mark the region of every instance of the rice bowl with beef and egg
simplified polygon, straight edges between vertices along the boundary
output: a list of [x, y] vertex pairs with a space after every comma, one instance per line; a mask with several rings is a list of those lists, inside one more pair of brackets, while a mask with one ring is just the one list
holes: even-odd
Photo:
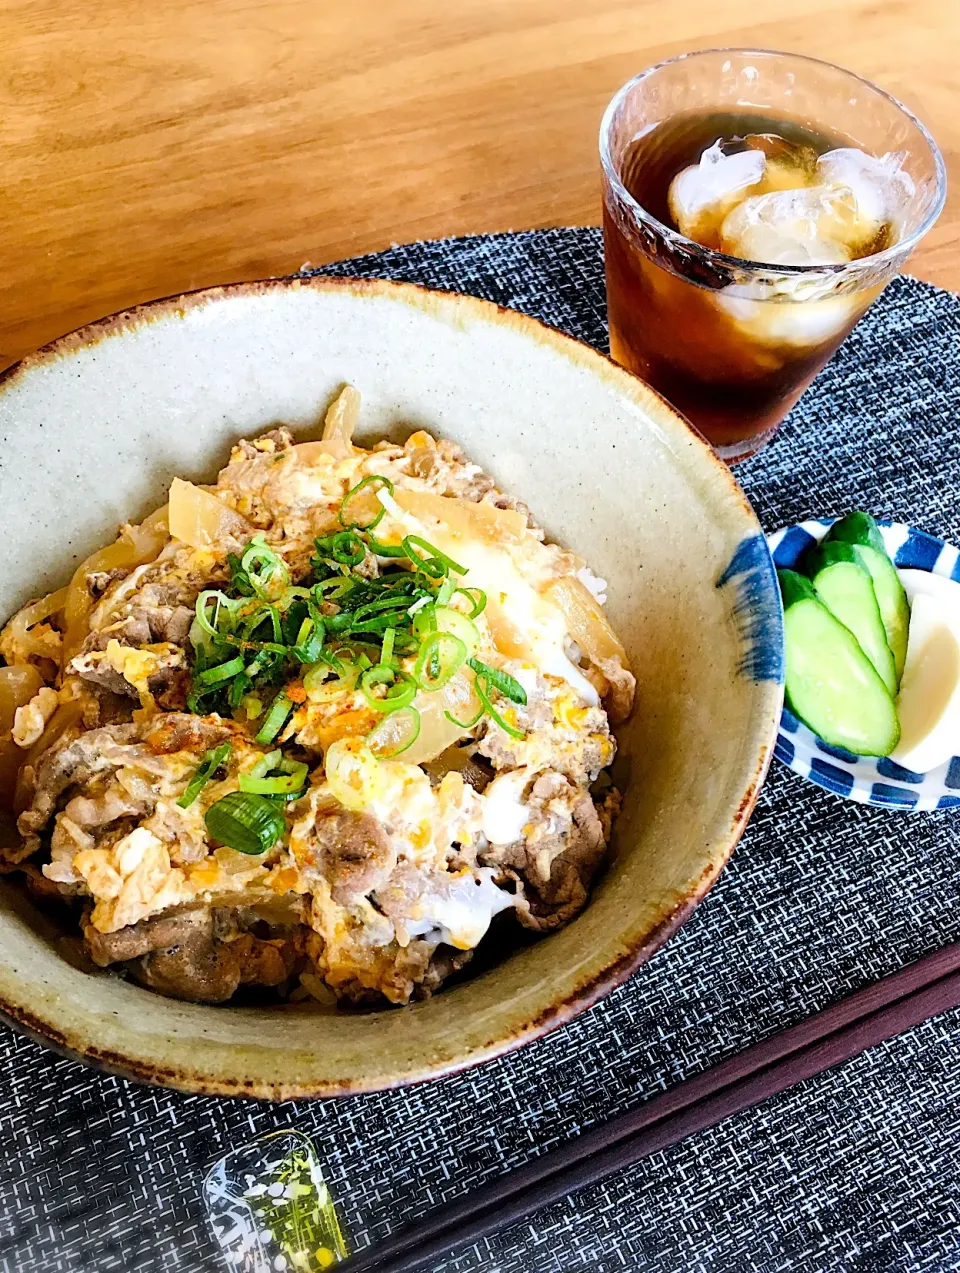
[[524, 506], [505, 494], [457, 447], [419, 430], [402, 445], [353, 446], [360, 396], [349, 386], [329, 406], [322, 440], [296, 445], [285, 428], [237, 445], [213, 488], [174, 479], [167, 506], [80, 565], [69, 586], [22, 609], [0, 635], [0, 702], [10, 719], [0, 745], [0, 781], [17, 810], [20, 841], [2, 852], [38, 898], [72, 910], [89, 958], [167, 996], [218, 1004], [253, 988], [282, 1000], [320, 999], [386, 1006], [425, 998], [468, 962], [498, 915], [535, 934], [561, 928], [582, 909], [607, 848], [620, 797], [605, 774], [617, 750], [610, 726], [629, 716], [635, 683], [624, 650], [602, 612], [603, 586], [578, 556], [547, 542]]

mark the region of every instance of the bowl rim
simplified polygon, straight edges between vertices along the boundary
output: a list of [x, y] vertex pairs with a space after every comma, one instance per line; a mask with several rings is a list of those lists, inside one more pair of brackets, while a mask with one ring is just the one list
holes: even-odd
[[[174, 1068], [100, 1048], [0, 994], [0, 1019], [63, 1056], [140, 1083], [219, 1097], [243, 1096], [276, 1101], [326, 1098], [392, 1090], [454, 1075], [510, 1053], [580, 1015], [629, 979], [687, 920], [723, 871], [746, 826], [773, 758], [784, 689], [770, 684], [769, 720], [761, 738], [754, 739], [742, 795], [725, 832], [716, 833], [714, 858], [664, 917], [634, 945], [615, 956], [562, 998], [508, 1033], [472, 1048], [465, 1056], [428, 1061], [415, 1072], [386, 1081], [379, 1078], [283, 1082], [208, 1075], [191, 1063]], [[601, 378], [654, 419], [657, 425], [673, 431], [679, 445], [693, 445], [712, 466], [712, 478], [726, 488], [726, 497], [744, 519], [744, 529], [766, 541], [756, 513], [729, 468], [685, 417], [646, 383], [619, 365], [607, 354], [530, 315], [475, 296], [404, 281], [313, 273], [288, 275], [201, 288], [138, 304], [85, 324], [45, 344], [0, 373], [0, 397], [34, 371], [170, 316], [185, 318], [190, 310], [237, 297], [265, 296], [304, 289], [349, 295], [359, 299], [392, 299], [429, 312], [451, 314], [514, 331], [544, 345]]]

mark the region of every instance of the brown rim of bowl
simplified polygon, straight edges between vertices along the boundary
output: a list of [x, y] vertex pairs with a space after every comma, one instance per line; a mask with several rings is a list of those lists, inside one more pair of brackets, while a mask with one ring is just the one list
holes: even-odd
[[[504, 1037], [478, 1047], [464, 1060], [439, 1060], [414, 1076], [405, 1076], [386, 1083], [345, 1080], [301, 1085], [205, 1077], [194, 1068], [179, 1070], [100, 1049], [71, 1036], [28, 1010], [0, 997], [0, 1018], [69, 1059], [145, 1084], [222, 1097], [244, 1096], [274, 1101], [325, 1098], [396, 1089], [453, 1075], [511, 1052], [575, 1018], [627, 980], [684, 924], [725, 867], [750, 817], [772, 757], [779, 716], [775, 708], [765, 738], [757, 748], [750, 778], [717, 857], [653, 930], [568, 995]], [[206, 288], [147, 302], [88, 323], [46, 344], [0, 373], [0, 393], [36, 368], [171, 314], [183, 317], [191, 310], [218, 299], [303, 289], [393, 298], [429, 312], [457, 307], [478, 322], [503, 322], [540, 343], [550, 345], [572, 362], [591, 367], [645, 409], [683, 429], [683, 438], [701, 447], [740, 508], [762, 534], [755, 512], [729, 469], [694, 428], [650, 386], [614, 362], [612, 358], [538, 319], [479, 298], [402, 281], [294, 275]]]

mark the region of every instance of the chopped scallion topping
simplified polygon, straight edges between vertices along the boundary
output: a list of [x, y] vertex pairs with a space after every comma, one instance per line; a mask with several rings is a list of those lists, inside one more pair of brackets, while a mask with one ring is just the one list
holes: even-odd
[[448, 632], [435, 631], [429, 634], [422, 643], [413, 671], [413, 677], [419, 687], [429, 693], [443, 688], [452, 676], [467, 659], [467, 647], [461, 639]]
[[478, 675], [475, 680], [475, 686], [476, 692], [485, 710], [500, 728], [511, 737], [520, 740], [525, 738], [525, 732], [508, 723], [495, 707], [489, 696], [489, 683], [484, 676]]
[[[386, 489], [392, 497], [395, 485], [387, 478], [378, 474], [364, 478], [346, 493], [341, 503], [338, 518], [342, 526], [349, 530], [372, 530], [379, 524], [387, 510], [376, 498], [376, 492], [381, 489]], [[360, 521], [364, 513], [372, 505], [375, 510], [373, 516]], [[365, 490], [369, 491], [367, 497], [363, 498], [361, 494]]]
[[232, 751], [232, 744], [224, 743], [215, 748], [208, 750], [203, 757], [200, 764], [177, 803], [179, 807], [186, 809], [192, 805], [202, 791], [228, 759]]
[[285, 692], [281, 691], [273, 701], [262, 726], [256, 736], [256, 742], [263, 744], [267, 744], [273, 741], [280, 732], [292, 708], [292, 702]]
[[[409, 706], [413, 701], [417, 692], [417, 682], [408, 674], [380, 662], [363, 670], [359, 680], [359, 687], [369, 705], [376, 711], [387, 713]], [[376, 686], [386, 686], [383, 696], [374, 695], [373, 691]]]
[[526, 692], [517, 680], [506, 672], [491, 667], [475, 658], [469, 658], [469, 665], [478, 675], [482, 677], [500, 693], [514, 702], [521, 705], [527, 705], [527, 696]]
[[285, 828], [285, 820], [282, 812], [267, 798], [250, 792], [238, 791], [230, 793], [209, 807], [205, 815], [206, 828], [212, 838], [227, 847], [248, 855], [259, 855], [270, 849], [282, 835]]

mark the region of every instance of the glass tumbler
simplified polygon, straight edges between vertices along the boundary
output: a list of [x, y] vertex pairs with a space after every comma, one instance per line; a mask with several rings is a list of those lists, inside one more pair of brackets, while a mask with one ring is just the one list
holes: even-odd
[[[604, 233], [611, 354], [658, 391], [730, 462], [754, 454], [768, 441], [787, 412], [934, 223], [944, 204], [947, 177], [940, 152], [924, 125], [890, 95], [852, 73], [812, 58], [769, 51], [722, 49], [684, 55], [649, 68], [622, 87], [609, 104], [600, 129]], [[656, 155], [660, 137], [682, 136], [688, 120], [704, 142], [712, 115], [721, 120], [742, 119], [751, 132], [778, 128], [829, 138], [831, 146], [851, 146], [876, 157], [899, 152], [909, 182], [900, 190], [895, 232], [881, 249], [842, 264], [784, 265], [744, 259], [704, 246], [670, 227], [665, 207], [646, 207], [631, 191], [641, 186], [644, 156]]]

